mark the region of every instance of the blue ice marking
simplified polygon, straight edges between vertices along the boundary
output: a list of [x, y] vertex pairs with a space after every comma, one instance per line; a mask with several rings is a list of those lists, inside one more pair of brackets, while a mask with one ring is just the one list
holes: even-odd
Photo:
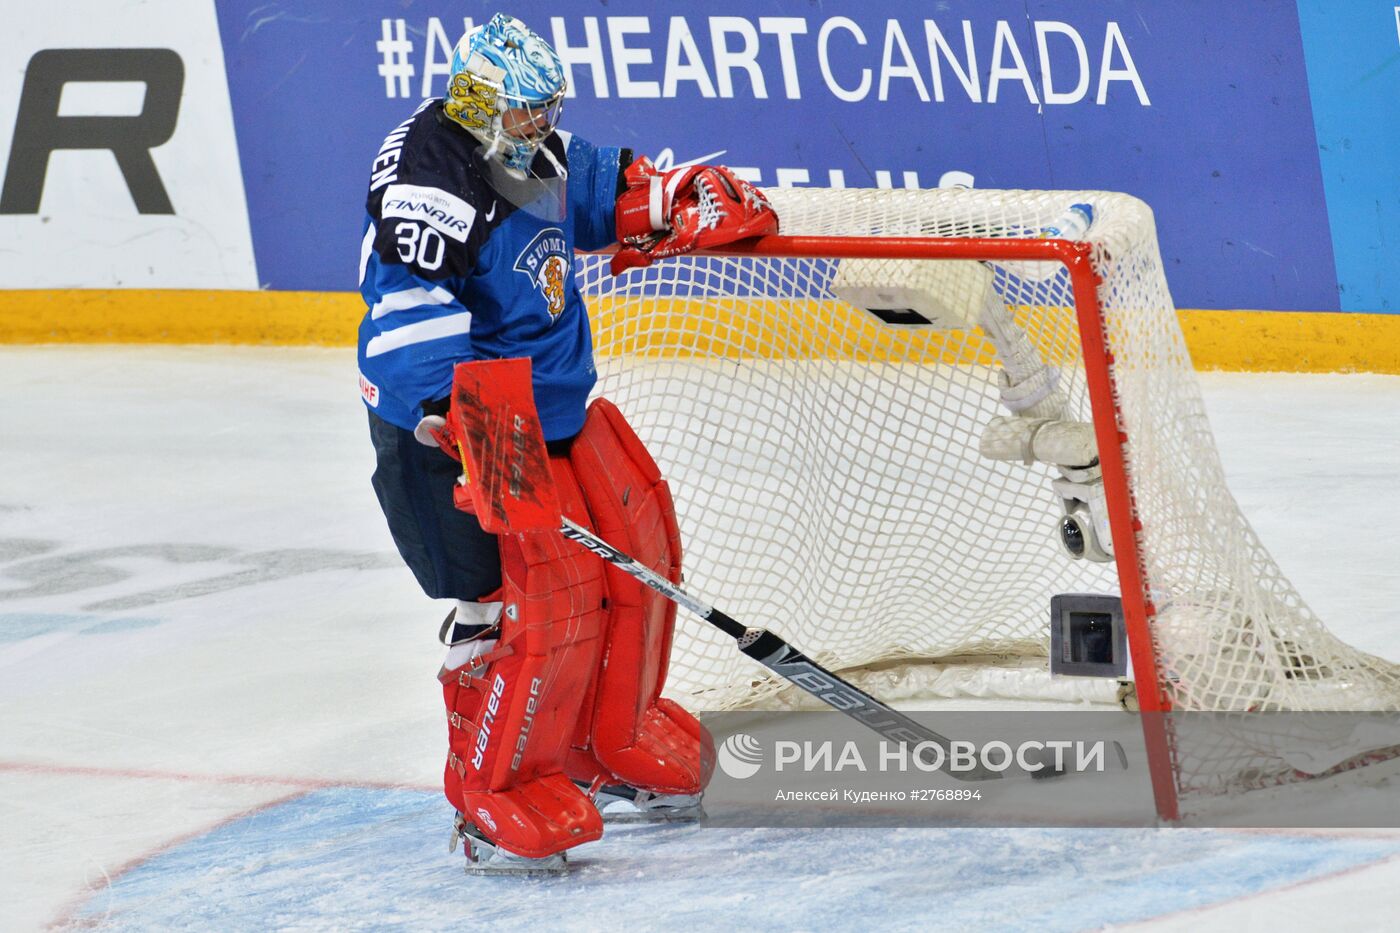
[[438, 793], [338, 788], [311, 793], [216, 829], [138, 865], [85, 904], [75, 919], [108, 930], [195, 929], [684, 929], [1079, 930], [1139, 920], [1236, 898], [1364, 865], [1400, 853], [1400, 840], [1247, 834], [1210, 830], [1082, 829], [727, 829], [680, 826], [610, 827], [601, 841], [577, 849], [571, 874], [540, 879], [466, 877], [461, 854], [446, 853], [451, 811]]

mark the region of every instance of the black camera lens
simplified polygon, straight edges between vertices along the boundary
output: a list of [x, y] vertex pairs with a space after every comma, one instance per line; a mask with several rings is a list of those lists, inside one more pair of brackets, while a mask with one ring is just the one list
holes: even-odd
[[1084, 555], [1086, 547], [1083, 530], [1078, 521], [1070, 516], [1066, 516], [1062, 519], [1061, 528], [1061, 536], [1064, 547], [1073, 557], [1078, 558]]

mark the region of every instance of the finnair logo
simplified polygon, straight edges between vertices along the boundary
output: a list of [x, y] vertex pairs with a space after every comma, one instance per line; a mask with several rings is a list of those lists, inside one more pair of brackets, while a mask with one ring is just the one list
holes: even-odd
[[440, 189], [420, 186], [395, 184], [388, 187], [383, 198], [381, 214], [384, 218], [397, 217], [423, 222], [459, 243], [465, 243], [477, 213], [476, 209], [465, 201]]

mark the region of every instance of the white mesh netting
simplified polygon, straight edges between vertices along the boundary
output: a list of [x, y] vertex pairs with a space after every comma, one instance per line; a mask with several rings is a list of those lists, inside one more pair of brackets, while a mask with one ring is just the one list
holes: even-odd
[[[1049, 598], [1058, 592], [1118, 592], [1114, 565], [1070, 560], [1057, 545], [1056, 526], [1061, 513], [1050, 466], [990, 461], [977, 452], [983, 426], [1000, 414], [996, 354], [981, 330], [933, 331], [890, 327], [830, 295], [836, 260], [756, 257], [682, 258], [610, 278], [604, 257], [580, 257], [578, 282], [593, 312], [601, 394], [618, 404], [670, 480], [685, 544], [686, 585], [746, 624], [768, 627], [834, 670], [876, 672], [905, 660], [904, 671], [948, 671], [934, 663], [970, 659], [979, 670], [1024, 670], [1046, 655]], [[1400, 709], [1400, 671], [1388, 662], [1359, 653], [1331, 636], [1285, 580], [1239, 511], [1227, 488], [1161, 265], [1151, 211], [1129, 196], [1094, 192], [1006, 192], [961, 190], [769, 189], [785, 235], [842, 236], [1032, 237], [1073, 202], [1095, 206], [1092, 240], [1106, 337], [1113, 359], [1128, 474], [1142, 528], [1139, 541], [1162, 691], [1177, 710]], [[995, 287], [1045, 361], [1059, 370], [1069, 420], [1091, 421], [1084, 367], [1067, 270], [1057, 265], [996, 264]], [[683, 615], [678, 622], [668, 692], [704, 709], [759, 703], [778, 689], [718, 631]], [[1020, 677], [973, 679], [973, 689], [1016, 693], [1029, 681]]]

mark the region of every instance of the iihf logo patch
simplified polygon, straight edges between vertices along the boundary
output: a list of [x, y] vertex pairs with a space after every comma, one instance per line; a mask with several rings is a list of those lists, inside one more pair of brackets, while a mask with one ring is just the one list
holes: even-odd
[[515, 270], [526, 275], [545, 298], [547, 309], [552, 318], [556, 320], [565, 308], [565, 285], [567, 277], [571, 274], [571, 256], [562, 230], [551, 227], [540, 231], [521, 252], [514, 265]]

